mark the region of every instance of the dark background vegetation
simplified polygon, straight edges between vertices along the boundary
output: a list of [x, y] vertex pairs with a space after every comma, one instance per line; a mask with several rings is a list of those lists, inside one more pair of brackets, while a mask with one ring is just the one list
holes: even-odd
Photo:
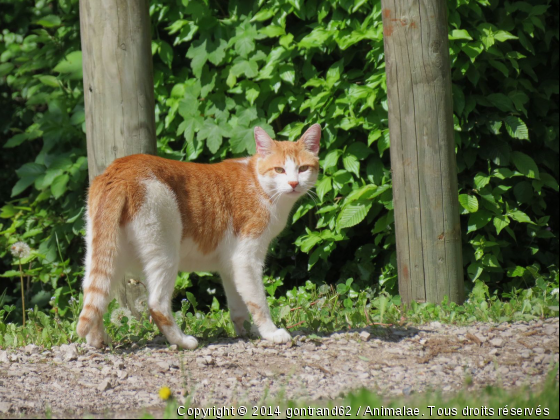
[[[254, 152], [252, 128], [258, 124], [280, 139], [296, 139], [311, 122], [324, 126], [321, 155], [323, 174], [316, 188], [317, 197], [303, 199], [295, 210], [292, 223], [272, 246], [266, 282], [280, 293], [309, 281], [332, 284], [353, 279], [352, 287], [397, 292], [389, 145], [380, 0], [266, 0], [261, 2], [213, 0], [156, 0], [151, 3], [157, 130], [159, 155], [174, 159], [214, 162]], [[466, 286], [469, 290], [477, 278], [499, 293], [533, 286], [538, 279], [558, 282], [558, 1], [452, 0], [448, 2], [454, 105]], [[79, 290], [83, 252], [83, 209], [87, 185], [87, 173], [79, 27], [78, 0], [0, 0], [0, 229], [0, 287], [3, 302], [20, 306], [19, 274], [8, 246], [21, 239], [35, 250], [22, 264], [28, 276], [27, 304], [48, 308], [49, 297], [56, 296], [62, 313], [72, 290]], [[187, 289], [205, 303], [212, 301], [205, 290], [218, 280], [209, 273], [179, 276], [178, 289]]]

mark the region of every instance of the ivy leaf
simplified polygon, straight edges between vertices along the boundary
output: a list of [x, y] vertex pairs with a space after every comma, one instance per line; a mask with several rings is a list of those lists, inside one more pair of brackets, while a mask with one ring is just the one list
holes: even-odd
[[219, 126], [214, 119], [206, 119], [198, 133], [197, 138], [200, 141], [205, 140], [210, 152], [216, 153], [220, 147], [223, 141], [222, 130]]
[[208, 59], [208, 54], [206, 48], [207, 40], [200, 40], [191, 44], [190, 48], [187, 52], [187, 57], [191, 59], [191, 67], [195, 76], [200, 79], [202, 74], [202, 68], [206, 63]]
[[461, 194], [460, 196], [459, 194], [459, 201], [462, 207], [466, 209], [469, 213], [475, 213], [478, 211], [479, 207], [478, 199], [474, 196], [465, 194]]
[[244, 60], [240, 60], [233, 65], [230, 71], [230, 73], [236, 77], [243, 75], [248, 78], [255, 78], [258, 74], [258, 64], [254, 61]]
[[538, 167], [533, 159], [529, 156], [523, 153], [518, 151], [514, 151], [512, 155], [513, 162], [518, 171], [529, 178], [534, 178], [539, 179], [539, 172]]

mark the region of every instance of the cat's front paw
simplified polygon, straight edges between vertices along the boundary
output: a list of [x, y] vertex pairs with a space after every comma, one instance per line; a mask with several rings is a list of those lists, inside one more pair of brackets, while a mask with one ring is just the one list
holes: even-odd
[[290, 334], [284, 329], [277, 329], [277, 330], [271, 333], [262, 336], [263, 339], [279, 344], [284, 343], [291, 341], [292, 338]]
[[198, 344], [198, 343], [197, 339], [191, 336], [184, 336], [181, 341], [178, 345], [183, 348], [186, 349], [193, 350], [197, 348]]

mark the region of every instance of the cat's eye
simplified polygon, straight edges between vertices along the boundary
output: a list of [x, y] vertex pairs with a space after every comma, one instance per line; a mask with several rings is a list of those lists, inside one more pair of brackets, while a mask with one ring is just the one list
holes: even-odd
[[285, 173], [285, 172], [284, 168], [280, 167], [276, 167], [274, 168], [275, 172], [280, 174]]
[[308, 165], [304, 165], [299, 167], [299, 172], [304, 172], [308, 170], [309, 168], [309, 166]]

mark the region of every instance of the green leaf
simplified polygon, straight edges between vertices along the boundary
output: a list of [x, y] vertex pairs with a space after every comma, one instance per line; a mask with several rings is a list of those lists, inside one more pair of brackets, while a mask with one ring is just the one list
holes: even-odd
[[0, 77], [2, 77], [8, 75], [15, 67], [16, 66], [12, 63], [11, 63], [7, 62], [9, 63], [4, 63], [0, 64]]
[[54, 197], [55, 198], [59, 198], [66, 192], [67, 186], [69, 179], [69, 175], [67, 174], [63, 174], [55, 178], [51, 185], [51, 191]]
[[541, 172], [540, 175], [540, 179], [544, 184], [546, 186], [552, 189], [557, 192], [559, 191], [559, 185], [557, 179], [556, 179], [549, 174], [547, 173]]
[[232, 66], [230, 73], [237, 77], [242, 75], [248, 78], [255, 78], [258, 74], [258, 65], [255, 61], [241, 60]]
[[48, 15], [42, 17], [35, 22], [35, 23], [44, 27], [49, 28], [55, 27], [61, 25], [61, 18], [55, 15]]
[[198, 133], [197, 138], [199, 141], [206, 140], [206, 143], [211, 153], [216, 153], [222, 144], [224, 131], [216, 122], [214, 119], [206, 119], [203, 124]]
[[468, 225], [467, 233], [470, 233], [480, 229], [487, 225], [492, 219], [492, 216], [485, 210], [481, 209], [475, 213], [471, 213], [469, 218]]
[[32, 184], [34, 183], [35, 179], [36, 178], [24, 177], [26, 178], [21, 178], [14, 186], [12, 189], [11, 196], [12, 197], [16, 196], [22, 192], [26, 189]]
[[474, 183], [476, 187], [478, 190], [482, 190], [485, 186], [489, 184], [491, 178], [488, 176], [481, 173], [478, 173], [474, 178]]
[[173, 50], [171, 46], [166, 42], [164, 41], [160, 41], [160, 43], [159, 56], [166, 65], [167, 65], [170, 69], [173, 61]]
[[318, 196], [321, 201], [323, 201], [325, 196], [328, 192], [332, 190], [332, 181], [330, 177], [326, 176], [325, 175], [317, 184], [316, 191]]
[[356, 225], [365, 219], [372, 205], [371, 203], [354, 203], [344, 207], [340, 213], [337, 220], [337, 229], [339, 230], [350, 227]]
[[462, 51], [470, 58], [472, 62], [475, 62], [476, 58], [484, 51], [484, 47], [481, 41], [475, 41], [462, 46]]
[[509, 111], [514, 112], [513, 102], [509, 97], [501, 93], [495, 93], [487, 96], [487, 99], [495, 106], [502, 111], [507, 112]]
[[508, 269], [507, 274], [508, 277], [523, 277], [523, 276], [525, 273], [526, 269], [523, 267], [519, 266], [515, 266], [515, 267]]
[[324, 170], [326, 170], [332, 167], [336, 169], [338, 160], [342, 153], [342, 151], [338, 149], [336, 149], [328, 152], [325, 158], [322, 166], [323, 166]]
[[533, 224], [533, 223], [527, 214], [519, 210], [515, 210], [508, 213], [508, 216], [512, 218], [514, 220], [520, 223], [526, 223]]
[[377, 144], [379, 153], [382, 157], [383, 155], [385, 150], [389, 149], [390, 147], [390, 137], [389, 130], [384, 130], [382, 137], [378, 140]]
[[82, 69], [82, 51], [75, 51], [70, 53], [54, 67], [53, 71], [61, 73], [67, 75], [70, 79], [75, 80], [80, 80], [83, 78]]
[[359, 176], [360, 167], [360, 163], [358, 160], [356, 156], [347, 153], [343, 157], [343, 162], [344, 168], [348, 171], [354, 173], [358, 178]]
[[513, 138], [525, 140], [529, 140], [529, 133], [528, 129], [526, 125], [520, 118], [512, 116], [507, 116], [504, 120], [507, 132]]
[[462, 207], [466, 209], [469, 213], [475, 213], [478, 211], [479, 207], [478, 199], [474, 196], [465, 194], [461, 194], [460, 196], [459, 194], [459, 201]]
[[509, 217], [505, 216], [497, 216], [493, 219], [493, 223], [496, 229], [497, 234], [499, 235], [503, 229], [507, 227], [510, 223]]
[[449, 40], [473, 40], [468, 31], [463, 29], [454, 29], [449, 36]]
[[496, 256], [492, 254], [488, 254], [483, 257], [482, 262], [484, 266], [493, 268], [497, 268], [501, 267], [499, 262]]
[[539, 179], [539, 171], [537, 166], [534, 160], [529, 156], [523, 153], [518, 151], [513, 151], [512, 157], [514, 164], [518, 171], [529, 178], [534, 178]]
[[517, 200], [521, 203], [529, 203], [532, 201], [534, 192], [530, 182], [524, 180], [524, 181], [519, 182], [515, 185], [514, 189], [514, 194]]
[[500, 30], [498, 32], [494, 33], [494, 37], [497, 41], [502, 42], [504, 42], [508, 40], [516, 40], [519, 38], [506, 31]]

